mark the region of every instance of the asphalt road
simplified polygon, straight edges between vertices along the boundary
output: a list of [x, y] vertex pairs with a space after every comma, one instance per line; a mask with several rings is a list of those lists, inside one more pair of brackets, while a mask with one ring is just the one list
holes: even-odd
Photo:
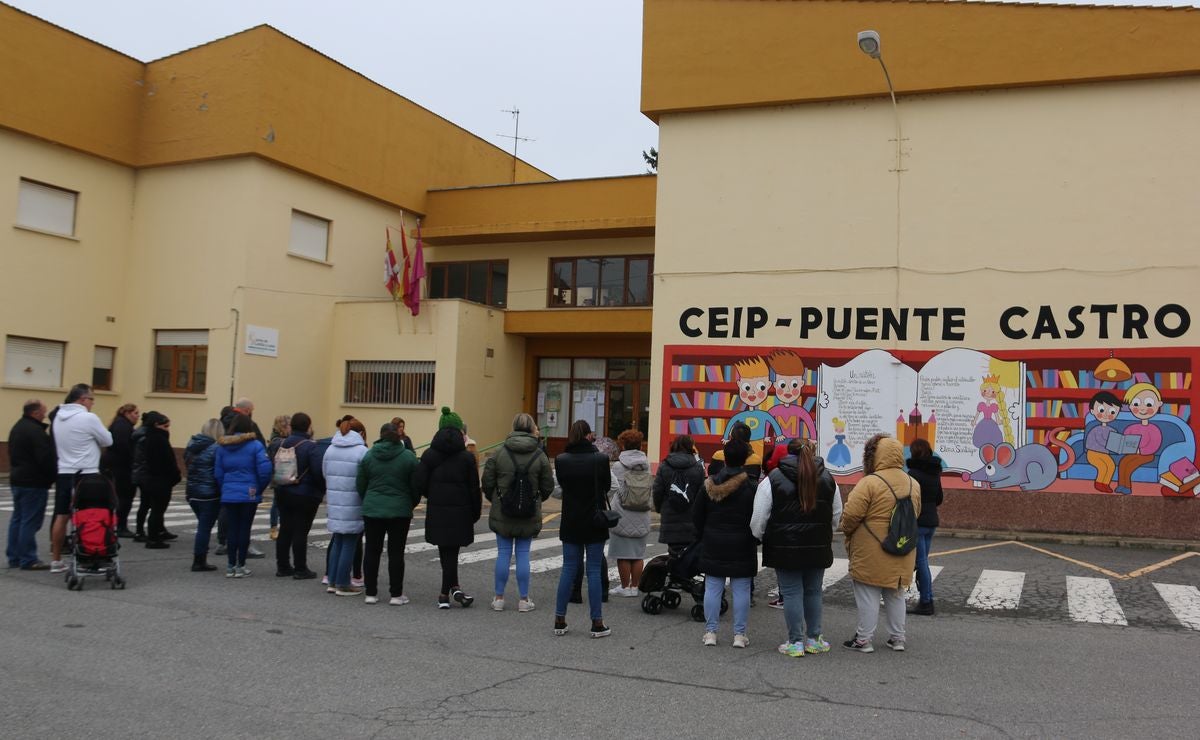
[[[293, 738], [677, 736], [1002, 737], [1195, 737], [1199, 715], [1195, 695], [1200, 636], [1173, 612], [1154, 583], [1187, 587], [1200, 583], [1200, 557], [1187, 557], [1141, 575], [1128, 575], [1181, 554], [1176, 552], [1038, 545], [1049, 554], [1015, 544], [935, 556], [938, 616], [908, 618], [908, 652], [887, 651], [880, 631], [871, 656], [837, 648], [854, 631], [855, 615], [846, 578], [826, 590], [824, 632], [835, 648], [827, 654], [788, 659], [774, 649], [784, 636], [782, 612], [767, 607], [764, 592], [775, 579], [764, 570], [749, 625], [750, 648], [731, 648], [727, 615], [718, 648], [700, 646], [701, 627], [680, 610], [653, 616], [641, 612], [639, 599], [614, 597], [604, 610], [613, 636], [597, 640], [587, 636], [586, 607], [570, 606], [568, 636], [551, 635], [557, 568], [533, 574], [534, 613], [515, 612], [515, 580], [510, 578], [508, 610], [494, 613], [488, 606], [494, 556], [461, 566], [462, 581], [478, 598], [472, 609], [435, 610], [439, 576], [435, 551], [407, 554], [406, 591], [413, 603], [397, 607], [326, 595], [319, 582], [276, 579], [272, 559], [252, 561], [253, 577], [234, 581], [216, 573], [190, 574], [190, 540], [186, 533], [172, 550], [154, 551], [131, 545], [122, 552], [129, 589], [115, 592], [91, 581], [83, 592], [68, 592], [60, 575], [0, 570], [0, 655], [1, 735], [18, 739], [63, 735], [103, 738], [222, 737]], [[1079, 622], [1066, 585], [1067, 576], [1108, 582], [1128, 626]], [[968, 605], [985, 569], [1025, 574], [1016, 608], [986, 609]], [[946, 538], [934, 542], [941, 553], [995, 543]], [[495, 547], [482, 521], [473, 552]], [[535, 560], [562, 554], [553, 543], [534, 553]], [[7, 523], [8, 497], [0, 491], [0, 523]], [[556, 539], [553, 518], [542, 537]], [[324, 552], [312, 549], [314, 565]]]

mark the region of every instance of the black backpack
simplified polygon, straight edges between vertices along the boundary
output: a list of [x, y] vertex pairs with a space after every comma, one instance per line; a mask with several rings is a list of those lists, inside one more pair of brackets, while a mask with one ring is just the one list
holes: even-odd
[[500, 502], [501, 512], [507, 517], [517, 519], [526, 519], [531, 518], [536, 514], [537, 495], [536, 490], [529, 476], [529, 468], [536, 456], [536, 451], [527, 464], [523, 469], [518, 463], [515, 457], [506, 446], [504, 449], [513, 463], [514, 469], [513, 477], [508, 489], [501, 493]]
[[689, 509], [694, 498], [696, 491], [688, 489], [688, 469], [681, 470], [673, 468], [674, 475], [665, 492], [666, 502], [664, 508], [668, 508], [673, 511], [682, 513]]
[[868, 527], [867, 531], [878, 541], [885, 552], [898, 556], [905, 556], [916, 547], [919, 532], [916, 513], [912, 501], [912, 478], [909, 479], [909, 496], [905, 499], [899, 499], [888, 482], [877, 474], [873, 474], [886, 484], [896, 503], [892, 510], [888, 529], [884, 538], [880, 539]]

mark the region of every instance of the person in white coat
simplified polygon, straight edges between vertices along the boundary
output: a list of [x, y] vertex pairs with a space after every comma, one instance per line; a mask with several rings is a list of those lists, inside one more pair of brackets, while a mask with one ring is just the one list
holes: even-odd
[[51, 546], [52, 554], [51, 573], [63, 573], [68, 568], [61, 557], [70, 511], [74, 480], [77, 475], [99, 473], [101, 449], [112, 446], [113, 437], [98, 416], [91, 412], [94, 402], [92, 390], [88, 384], [77, 384], [71, 388], [64, 403], [55, 410], [51, 431], [57, 454], [57, 474], [54, 516], [51, 532]]
[[[649, 473], [649, 460], [641, 448], [644, 438], [641, 432], [634, 430], [627, 430], [618, 435], [617, 442], [621, 449], [618, 459], [612, 466], [612, 484], [610, 490], [610, 507], [621, 514], [621, 518], [611, 532], [608, 547], [608, 559], [617, 561], [621, 587], [612, 590], [610, 594], [630, 597], [639, 596], [638, 585], [641, 577], [646, 547], [651, 530], [651, 520], [650, 513], [652, 478]], [[645, 493], [645, 508], [629, 508], [631, 492], [626, 480], [631, 477], [642, 477], [646, 488], [644, 492], [632, 492], [636, 496]]]
[[332, 536], [329, 557], [329, 591], [339, 596], [356, 596], [362, 594], [362, 589], [351, 584], [351, 571], [356, 548], [364, 530], [362, 515], [362, 501], [357, 489], [357, 476], [359, 463], [368, 451], [365, 441], [365, 426], [355, 418], [342, 421], [323, 459], [322, 470], [326, 485], [327, 527]]

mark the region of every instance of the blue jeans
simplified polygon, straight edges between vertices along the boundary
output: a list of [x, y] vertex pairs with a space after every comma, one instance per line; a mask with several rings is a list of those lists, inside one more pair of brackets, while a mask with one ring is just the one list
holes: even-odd
[[189, 504], [197, 518], [197, 528], [194, 541], [194, 556], [203, 557], [207, 555], [212, 530], [220, 510], [220, 500], [189, 500]]
[[355, 552], [361, 537], [361, 533], [333, 533], [329, 549], [329, 585], [348, 590], [351, 586], [351, 572], [355, 559]]
[[806, 637], [814, 639], [822, 635], [822, 584], [825, 568], [805, 568], [796, 570], [776, 569], [780, 593], [784, 606], [785, 619], [788, 631], [788, 642], [798, 642]]
[[[750, 602], [752, 577], [729, 578], [733, 601], [732, 605], [734, 634], [745, 634], [747, 625]], [[720, 608], [726, 581], [725, 577], [705, 575], [704, 612], [706, 622], [706, 631], [717, 633], [720, 614]]]
[[495, 595], [502, 597], [505, 592], [508, 580], [510, 563], [515, 543], [516, 557], [516, 576], [519, 594], [522, 599], [526, 599], [529, 593], [530, 575], [530, 550], [532, 538], [519, 538], [513, 539], [496, 534], [498, 555], [495, 565]]
[[48, 501], [48, 489], [12, 486], [12, 493], [14, 506], [9, 525], [6, 552], [9, 567], [28, 568], [38, 561], [36, 541], [36, 534], [43, 524]]
[[251, 529], [258, 503], [221, 503], [221, 510], [226, 514], [228, 567], [244, 567], [250, 541]]
[[936, 528], [932, 527], [919, 527], [919, 536], [917, 542], [916, 572], [920, 603], [927, 604], [933, 602], [932, 581], [928, 559], [933, 536]]
[[604, 555], [604, 542], [590, 543], [585, 545], [563, 542], [563, 567], [560, 573], [556, 602], [556, 616], [565, 617], [575, 577], [581, 565], [581, 560], [586, 563], [587, 593], [591, 619], [595, 622], [602, 621], [602, 579], [608, 576], [601, 573], [601, 562]]

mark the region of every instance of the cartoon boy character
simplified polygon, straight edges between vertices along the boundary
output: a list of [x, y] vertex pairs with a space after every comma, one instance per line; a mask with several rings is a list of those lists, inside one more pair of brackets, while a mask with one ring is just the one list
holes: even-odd
[[1153, 384], [1143, 382], [1132, 385], [1125, 393], [1124, 400], [1130, 412], [1137, 421], [1125, 427], [1123, 434], [1127, 436], [1134, 435], [1141, 438], [1137, 452], [1123, 456], [1118, 465], [1118, 483], [1115, 492], [1127, 495], [1131, 494], [1132, 475], [1137, 468], [1153, 460], [1162, 445], [1163, 440], [1161, 431], [1157, 425], [1151, 423], [1151, 419], [1158, 413], [1162, 406], [1161, 393]]
[[784, 443], [793, 438], [815, 439], [815, 425], [811, 415], [799, 402], [804, 384], [804, 365], [802, 359], [791, 351], [781, 350], [770, 356], [767, 361], [774, 376], [773, 384], [777, 403], [768, 412], [774, 418], [779, 435], [777, 442]]
[[1085, 448], [1088, 462], [1096, 468], [1097, 472], [1094, 484], [1095, 490], [1106, 493], [1113, 493], [1111, 483], [1117, 467], [1108, 448], [1108, 439], [1113, 430], [1108, 426], [1117, 416], [1121, 407], [1121, 401], [1110, 391], [1100, 391], [1091, 398], [1091, 414], [1099, 423], [1088, 432], [1085, 441]]
[[777, 425], [772, 415], [758, 408], [767, 400], [771, 386], [770, 370], [766, 362], [760, 356], [742, 360], [734, 364], [739, 398], [748, 408], [729, 419], [728, 428], [739, 422], [744, 423], [751, 430], [750, 444], [756, 454], [763, 455], [764, 442], [769, 427], [777, 430]]

